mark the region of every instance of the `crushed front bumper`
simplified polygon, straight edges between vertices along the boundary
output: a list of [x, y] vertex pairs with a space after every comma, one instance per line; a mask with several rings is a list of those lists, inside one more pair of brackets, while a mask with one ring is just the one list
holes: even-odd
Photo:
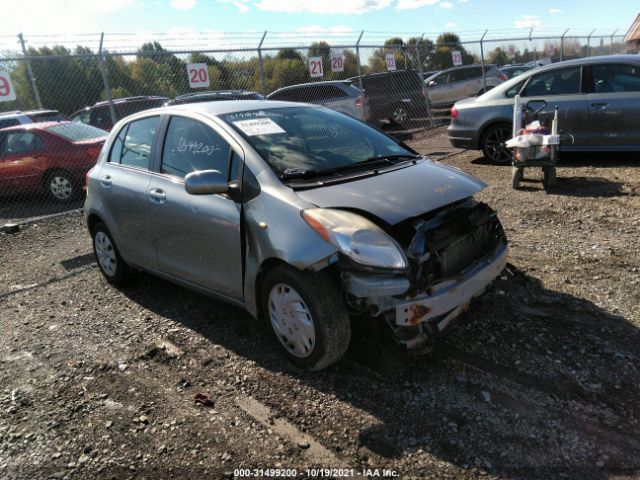
[[398, 326], [414, 326], [424, 322], [435, 321], [433, 326], [439, 331], [443, 331], [453, 319], [459, 315], [467, 306], [472, 299], [482, 294], [506, 266], [508, 249], [506, 244], [500, 244], [492, 255], [478, 262], [464, 273], [459, 279], [445, 281], [435, 285], [430, 290], [430, 294], [418, 296], [409, 300], [401, 301], [395, 305], [395, 321]]

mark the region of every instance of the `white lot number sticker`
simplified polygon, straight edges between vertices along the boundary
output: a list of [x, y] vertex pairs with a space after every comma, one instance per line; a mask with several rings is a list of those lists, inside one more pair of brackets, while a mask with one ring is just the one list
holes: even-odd
[[313, 77], [324, 77], [323, 68], [322, 57], [309, 57], [308, 62], [310, 75], [313, 79]]
[[273, 134], [286, 133], [279, 125], [269, 118], [257, 118], [251, 119], [232, 122], [248, 136], [267, 135]]
[[460, 52], [461, 51], [451, 51], [453, 64], [455, 66], [459, 66], [463, 64], [462, 60], [462, 56]]
[[515, 46], [514, 45], [510, 45], [509, 48], [508, 55], [511, 59], [515, 58], [516, 52]]
[[387, 53], [385, 56], [387, 70], [390, 71], [394, 71], [396, 70], [396, 66], [395, 57], [393, 53]]
[[16, 99], [16, 95], [11, 80], [9, 73], [3, 70], [0, 70], [0, 101], [12, 101]]
[[210, 86], [210, 82], [207, 64], [203, 63], [193, 63], [187, 65], [187, 70], [189, 78], [189, 84], [191, 88], [205, 88]]
[[549, 44], [547, 47], [547, 53], [549, 56], [553, 56], [555, 52], [555, 47], [553, 44]]
[[342, 53], [332, 53], [330, 57], [331, 64], [331, 68], [332, 72], [343, 72], [344, 70], [344, 54]]

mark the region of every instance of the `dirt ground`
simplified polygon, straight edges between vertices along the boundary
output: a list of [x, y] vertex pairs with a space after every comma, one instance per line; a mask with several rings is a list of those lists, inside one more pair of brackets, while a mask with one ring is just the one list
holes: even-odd
[[[116, 289], [105, 283], [92, 259], [90, 239], [78, 213], [25, 226], [17, 233], [0, 235], [0, 479], [234, 478], [234, 470], [246, 469], [244, 478], [387, 478], [640, 479], [640, 234], [640, 160], [637, 156], [569, 156], [558, 171], [559, 187], [546, 194], [535, 171], [524, 191], [511, 190], [510, 167], [487, 166], [476, 152], [453, 151], [440, 129], [410, 141], [415, 148], [482, 178], [489, 186], [478, 197], [497, 209], [510, 240], [509, 266], [493, 288], [471, 307], [433, 354], [417, 356], [398, 350], [384, 326], [374, 319], [357, 319], [347, 358], [320, 374], [302, 372], [285, 362], [266, 326], [239, 310], [142, 273], [126, 288]], [[313, 467], [344, 469], [339, 471], [308, 471]], [[194, 401], [195, 394], [206, 394], [204, 404]]]

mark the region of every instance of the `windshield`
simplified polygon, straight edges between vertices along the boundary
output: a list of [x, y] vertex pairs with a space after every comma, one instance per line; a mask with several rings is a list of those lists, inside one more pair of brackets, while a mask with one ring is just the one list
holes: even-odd
[[79, 123], [63, 123], [51, 126], [47, 130], [72, 142], [76, 142], [106, 137], [108, 133], [101, 129], [92, 126]]
[[341, 168], [379, 158], [394, 157], [405, 155], [413, 157], [414, 153], [384, 134], [351, 117], [327, 109], [310, 107], [285, 107], [287, 108], [264, 109], [225, 114], [220, 117], [243, 136], [279, 176], [292, 170], [319, 171]]

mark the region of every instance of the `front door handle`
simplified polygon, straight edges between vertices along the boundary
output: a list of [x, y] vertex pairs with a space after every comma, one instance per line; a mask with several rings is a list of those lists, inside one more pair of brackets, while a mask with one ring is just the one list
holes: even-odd
[[100, 183], [103, 184], [101, 185], [107, 188], [111, 187], [112, 183], [112, 180], [110, 176], [108, 175], [104, 176], [100, 179]]
[[605, 109], [608, 105], [608, 103], [592, 103], [591, 106], [592, 108], [597, 109]]
[[155, 188], [157, 189], [154, 189], [150, 190], [148, 194], [151, 201], [155, 203], [161, 204], [165, 202], [166, 200], [166, 195], [163, 190]]

